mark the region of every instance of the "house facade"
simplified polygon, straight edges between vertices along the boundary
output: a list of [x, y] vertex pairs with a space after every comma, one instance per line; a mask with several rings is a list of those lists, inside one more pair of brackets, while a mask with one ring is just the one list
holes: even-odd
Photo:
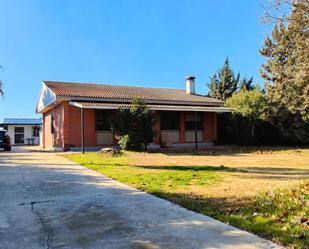
[[45, 149], [60, 150], [80, 150], [82, 147], [86, 149], [94, 149], [106, 146], [117, 144], [117, 141], [110, 127], [108, 120], [110, 116], [115, 114], [119, 108], [129, 108], [132, 102], [133, 98], [137, 97], [144, 101], [150, 109], [154, 111], [155, 121], [154, 129], [156, 134], [148, 148], [173, 147], [181, 147], [208, 146], [213, 144], [217, 138], [217, 113], [229, 111], [219, 100], [201, 95], [195, 93], [195, 77], [186, 77], [185, 90], [179, 89], [151, 88], [96, 84], [82, 83], [75, 83], [48, 81], [43, 81], [40, 95], [36, 110], [43, 115], [42, 140], [42, 145]]
[[38, 118], [4, 118], [3, 122], [1, 125], [8, 133], [10, 137], [12, 146], [13, 145], [39, 145], [40, 141], [41, 133], [42, 119]]

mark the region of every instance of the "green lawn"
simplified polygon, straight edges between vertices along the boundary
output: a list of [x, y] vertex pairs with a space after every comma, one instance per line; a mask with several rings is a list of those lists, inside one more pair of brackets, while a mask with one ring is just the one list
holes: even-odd
[[[307, 159], [309, 150], [304, 150], [300, 152], [287, 151], [288, 156], [283, 156], [282, 151], [274, 152], [267, 160], [268, 154], [249, 151], [242, 153], [236, 153], [232, 155], [221, 152], [214, 155], [193, 154], [163, 154], [159, 153], [151, 154], [126, 152], [122, 155], [116, 156], [93, 153], [64, 155], [65, 157], [117, 180], [171, 201], [191, 210], [209, 215], [224, 222], [252, 232], [281, 244], [297, 248], [307, 248], [309, 241], [309, 211], [309, 195], [308, 168], [306, 163], [296, 168], [294, 164], [299, 160]], [[277, 164], [269, 170], [271, 164], [277, 162], [276, 157], [282, 164], [282, 159], [286, 164], [284, 168], [287, 172], [282, 172], [283, 168], [280, 164], [281, 174], [275, 174], [279, 169]], [[245, 157], [247, 165], [237, 164], [237, 158], [240, 162]], [[258, 165], [262, 171], [257, 171]]]

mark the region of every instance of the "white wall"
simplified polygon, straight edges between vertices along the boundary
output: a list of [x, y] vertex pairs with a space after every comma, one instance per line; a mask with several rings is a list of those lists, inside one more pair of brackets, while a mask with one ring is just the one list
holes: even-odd
[[[189, 130], [188, 130], [186, 132], [186, 141], [187, 143], [191, 143], [195, 142], [195, 131]], [[197, 142], [203, 142], [203, 132], [202, 130], [198, 130], [197, 133]]]
[[168, 143], [179, 143], [179, 130], [161, 130], [161, 138], [162, 142], [170, 144]]
[[97, 139], [97, 144], [100, 145], [112, 145], [114, 141], [113, 140], [113, 133], [110, 131], [101, 131], [96, 133]]
[[[38, 137], [33, 137], [32, 134], [32, 127], [36, 126], [34, 125], [8, 125], [8, 135], [9, 135], [11, 139], [11, 143], [12, 145], [15, 144], [15, 139], [14, 128], [17, 127], [24, 127], [24, 144], [27, 144], [27, 138], [34, 138], [34, 144], [38, 145], [40, 141], [40, 138]], [[40, 134], [41, 136], [41, 133]]]

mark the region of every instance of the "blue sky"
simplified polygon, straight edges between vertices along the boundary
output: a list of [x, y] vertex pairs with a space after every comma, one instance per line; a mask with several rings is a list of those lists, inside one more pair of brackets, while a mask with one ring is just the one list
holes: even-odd
[[0, 78], [4, 83], [5, 98], [0, 100], [0, 123], [4, 117], [36, 117], [35, 108], [41, 85], [41, 79], [80, 82], [92, 82], [127, 85], [178, 88], [184, 88], [184, 77], [189, 74], [196, 76], [197, 89], [198, 93], [207, 93], [206, 83], [210, 77], [224, 61], [225, 56], [229, 56], [233, 69], [245, 76], [254, 76], [255, 80], [262, 83], [258, 72], [262, 59], [258, 52], [267, 33], [267, 27], [260, 23], [262, 12], [259, 1], [237, 0], [224, 0], [218, 1], [204, 0], [76, 0], [0, 0], [0, 63], [3, 67]]

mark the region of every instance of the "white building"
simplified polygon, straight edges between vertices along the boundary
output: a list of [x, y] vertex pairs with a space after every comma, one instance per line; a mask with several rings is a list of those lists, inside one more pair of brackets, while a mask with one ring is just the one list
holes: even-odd
[[7, 130], [9, 136], [10, 136], [12, 145], [39, 145], [40, 143], [41, 129], [42, 123], [42, 119], [38, 118], [5, 118], [2, 123], [1, 126], [6, 130]]

